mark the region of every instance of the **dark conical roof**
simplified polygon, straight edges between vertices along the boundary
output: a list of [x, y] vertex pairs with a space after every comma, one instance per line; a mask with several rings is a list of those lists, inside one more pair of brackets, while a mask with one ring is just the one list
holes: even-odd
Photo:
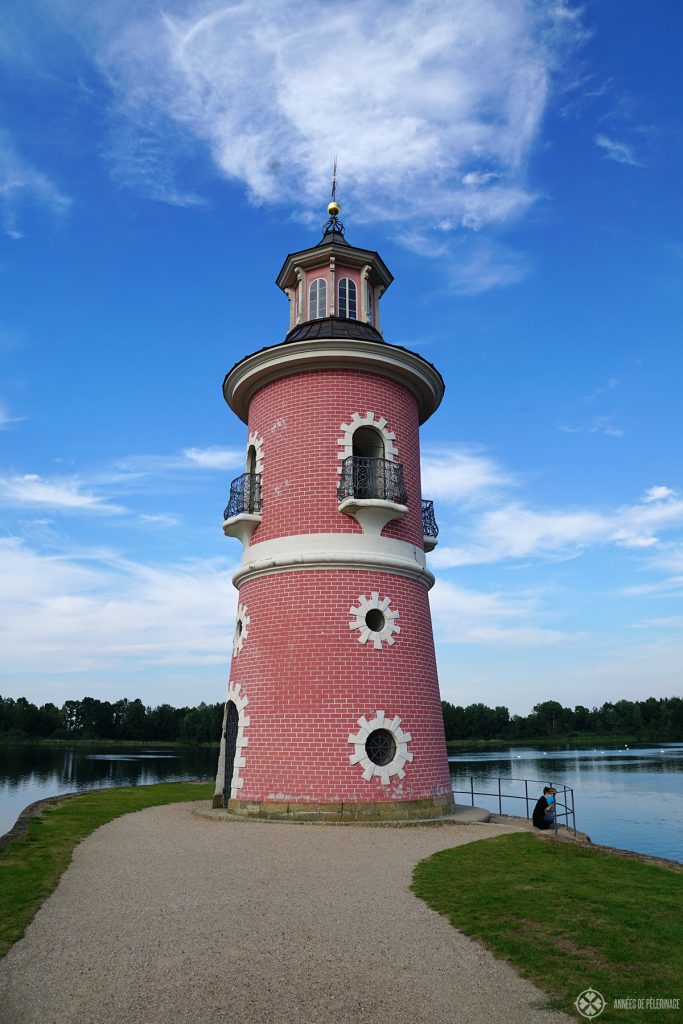
[[379, 342], [384, 344], [384, 340], [380, 332], [374, 327], [363, 321], [338, 317], [327, 317], [305, 321], [296, 326], [286, 336], [285, 343], [289, 342], [309, 340], [315, 340], [319, 338], [330, 339], [355, 339]]

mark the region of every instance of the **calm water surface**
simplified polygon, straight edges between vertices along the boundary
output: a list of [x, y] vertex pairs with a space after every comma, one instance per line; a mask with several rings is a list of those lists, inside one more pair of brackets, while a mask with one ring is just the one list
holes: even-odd
[[[512, 748], [482, 753], [464, 752], [449, 759], [454, 789], [470, 791], [470, 777], [474, 779], [474, 789], [497, 793], [497, 778], [503, 779], [503, 792], [524, 793], [524, 784], [511, 781], [524, 778], [574, 787], [577, 827], [597, 842], [683, 861], [683, 744], [663, 744], [652, 747], [542, 750], [534, 748]], [[34, 801], [53, 795], [99, 787], [197, 779], [208, 780], [215, 777], [218, 749], [165, 748], [152, 746], [123, 750], [108, 750], [104, 744], [101, 748], [0, 747], [0, 834], [11, 828], [22, 809]], [[525, 802], [503, 797], [503, 813], [525, 814]], [[497, 811], [498, 798], [475, 795], [475, 804]], [[540, 793], [539, 786], [529, 785], [531, 807]], [[468, 795], [456, 794], [457, 803], [470, 803]]]
[[0, 834], [9, 830], [24, 807], [33, 802], [51, 796], [101, 787], [139, 785], [188, 780], [208, 780], [216, 775], [218, 749], [210, 749], [146, 747], [108, 750], [105, 745], [99, 748], [53, 748], [34, 746], [0, 746]]
[[[449, 759], [455, 790], [470, 790], [470, 777], [474, 777], [474, 788], [496, 793], [494, 797], [475, 796], [475, 804], [498, 811], [497, 780], [534, 779], [543, 783], [563, 784], [574, 789], [577, 828], [589, 834], [594, 842], [683, 861], [683, 744], [662, 744], [651, 747], [541, 750], [533, 748], [515, 748], [483, 753], [465, 752]], [[524, 801], [503, 798], [503, 813], [524, 814]], [[503, 781], [502, 791], [524, 793], [524, 784]], [[528, 789], [535, 801], [542, 791], [542, 786]], [[458, 803], [471, 803], [468, 795], [460, 794], [455, 796]]]

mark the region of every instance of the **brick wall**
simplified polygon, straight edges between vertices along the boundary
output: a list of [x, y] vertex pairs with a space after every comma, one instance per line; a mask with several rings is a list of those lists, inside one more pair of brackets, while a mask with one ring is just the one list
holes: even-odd
[[[427, 590], [421, 583], [385, 572], [343, 569], [320, 569], [275, 574], [249, 580], [241, 587], [239, 601], [248, 607], [249, 631], [242, 651], [232, 659], [230, 678], [249, 697], [246, 757], [240, 798], [263, 800], [367, 801], [422, 798], [451, 792]], [[371, 719], [378, 710], [401, 717], [401, 727], [413, 736], [409, 746], [414, 758], [401, 782], [394, 776], [387, 787], [379, 779], [363, 780], [361, 767], [348, 762], [354, 748], [347, 741], [362, 714]], [[359, 644], [357, 631], [349, 628], [349, 610], [361, 594], [368, 596], [374, 591], [391, 598], [393, 608], [399, 609], [401, 631], [392, 647], [375, 650], [371, 642]], [[368, 402], [373, 411], [387, 413]], [[318, 521], [329, 529], [326, 518]], [[314, 385], [312, 374], [306, 388]]]
[[419, 457], [419, 432], [417, 399], [405, 386], [370, 371], [338, 370], [331, 369], [296, 373], [268, 384], [258, 391], [250, 403], [249, 431], [256, 430], [263, 439], [262, 521], [253, 535], [252, 543], [304, 533], [360, 533], [360, 526], [349, 516], [339, 513], [337, 497], [340, 425], [349, 422], [354, 411], [364, 416], [368, 410], [387, 419], [387, 428], [396, 434], [397, 461], [403, 465], [408, 497], [409, 514], [402, 520], [388, 523], [382, 535], [407, 541], [422, 548], [421, 491]]

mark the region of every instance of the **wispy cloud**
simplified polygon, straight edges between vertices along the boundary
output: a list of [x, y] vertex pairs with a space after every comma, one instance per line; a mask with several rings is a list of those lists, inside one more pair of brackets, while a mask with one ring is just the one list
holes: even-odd
[[573, 642], [569, 634], [538, 624], [537, 619], [542, 617], [537, 599], [532, 595], [506, 595], [498, 592], [486, 593], [455, 585], [440, 578], [431, 592], [430, 599], [437, 635], [441, 642], [450, 643], [534, 647], [561, 642]]
[[422, 490], [427, 497], [444, 501], [464, 501], [481, 498], [513, 485], [516, 481], [512, 474], [508, 472], [491, 456], [481, 449], [470, 446], [444, 446], [437, 448], [427, 448], [423, 455], [421, 468]]
[[185, 473], [200, 470], [208, 470], [213, 471], [239, 468], [244, 465], [246, 454], [245, 449], [234, 447], [224, 447], [213, 445], [205, 448], [189, 447], [177, 453], [167, 454], [135, 454], [116, 459], [113, 464], [113, 472], [105, 470], [102, 474], [103, 479], [131, 479], [150, 476], [161, 476], [172, 473]]
[[8, 429], [10, 427], [15, 424], [23, 421], [24, 417], [13, 416], [4, 402], [0, 401], [0, 430]]
[[[451, 246], [449, 250], [450, 264], [449, 276], [451, 288], [456, 294], [469, 295], [477, 295], [494, 289], [520, 283], [529, 273], [531, 268], [529, 259], [526, 255], [490, 238], [477, 238], [465, 246]], [[471, 222], [468, 227], [476, 227]]]
[[672, 489], [666, 486], [660, 485], [655, 485], [646, 490], [643, 496], [643, 501], [647, 503], [669, 499], [675, 497], [676, 492]]
[[668, 488], [662, 488], [660, 498], [649, 498], [650, 490], [642, 501], [619, 507], [610, 512], [598, 512], [588, 509], [539, 511], [520, 503], [507, 503], [498, 508], [486, 510], [476, 516], [467, 529], [463, 524], [459, 532], [467, 539], [460, 547], [439, 546], [431, 557], [434, 567], [449, 568], [460, 565], [492, 563], [510, 559], [558, 557], [576, 554], [591, 546], [609, 544], [634, 550], [654, 548], [659, 542], [658, 532], [683, 525], [683, 499]]
[[[283, 0], [270, 2], [266, 19], [257, 0], [244, 0], [240, 4], [190, 3], [182, 14], [147, 12], [125, 19], [108, 4], [92, 8], [83, 38], [114, 94], [112, 155], [118, 180], [158, 194], [167, 201], [195, 203], [195, 189], [182, 185], [182, 162], [206, 147], [219, 174], [243, 183], [254, 203], [283, 202], [306, 213], [318, 208], [328, 184], [330, 154], [338, 153], [343, 201], [354, 220], [418, 222], [437, 231], [503, 225], [523, 213], [534, 198], [526, 183], [526, 165], [548, 101], [551, 75], [582, 35], [579, 9], [563, 3], [541, 5], [492, 0], [436, 0], [427, 6], [419, 0], [395, 6], [362, 0], [339, 10], [314, 2], [305, 21], [291, 19], [291, 6]], [[324, 51], [325, 75], [320, 74], [322, 39], [334, 40]], [[354, 74], [348, 75], [348, 53], [354, 54]]]
[[611, 138], [603, 134], [599, 134], [593, 137], [595, 144], [604, 151], [605, 158], [616, 162], [622, 164], [633, 166], [640, 166], [640, 162], [636, 158], [633, 148], [625, 143]]
[[197, 666], [225, 662], [230, 628], [225, 606], [230, 594], [230, 566], [225, 560], [186, 562], [155, 567], [99, 554], [44, 555], [16, 540], [0, 540], [0, 645], [3, 651], [3, 667], [6, 672], [56, 673], [110, 670], [132, 662], [141, 673], [149, 665], [176, 665]]
[[584, 402], [590, 402], [602, 395], [617, 388], [620, 384], [620, 380], [617, 378], [609, 378], [605, 384], [597, 387], [586, 395], [584, 397]]
[[71, 199], [63, 194], [47, 176], [33, 167], [18, 154], [9, 136], [4, 130], [0, 129], [0, 223], [3, 233], [13, 239], [21, 238], [23, 233], [19, 225], [19, 216], [22, 208], [32, 205], [40, 206], [55, 215], [63, 215], [71, 204]]
[[586, 423], [573, 425], [567, 424], [561, 424], [557, 427], [561, 432], [573, 434], [577, 433], [600, 434], [615, 438], [620, 438], [624, 436], [624, 430], [614, 424], [613, 419], [609, 416], [596, 416]]
[[222, 448], [218, 446], [210, 446], [204, 449], [194, 448], [183, 449], [183, 455], [189, 465], [199, 468], [215, 470], [232, 469], [241, 467], [245, 460], [244, 450], [236, 448]]
[[0, 477], [0, 506], [29, 508], [42, 507], [65, 511], [113, 514], [126, 512], [123, 507], [112, 503], [90, 491], [84, 490], [81, 481], [71, 478], [45, 479], [36, 474], [26, 474], [22, 476], [10, 476]]

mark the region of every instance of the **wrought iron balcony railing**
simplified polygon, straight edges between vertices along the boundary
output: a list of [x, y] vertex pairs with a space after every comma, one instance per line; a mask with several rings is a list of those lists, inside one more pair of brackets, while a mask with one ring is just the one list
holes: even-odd
[[261, 497], [261, 479], [259, 474], [253, 473], [245, 473], [231, 482], [229, 502], [224, 511], [224, 519], [227, 520], [235, 516], [246, 513], [260, 513], [262, 508]]
[[402, 464], [379, 458], [355, 456], [350, 456], [343, 461], [340, 482], [337, 493], [339, 501], [349, 498], [364, 499], [380, 499], [403, 505], [407, 504], [407, 494], [404, 483]]
[[439, 529], [435, 519], [434, 510], [434, 505], [432, 500], [422, 499], [422, 506], [423, 536], [436, 539], [439, 533]]

